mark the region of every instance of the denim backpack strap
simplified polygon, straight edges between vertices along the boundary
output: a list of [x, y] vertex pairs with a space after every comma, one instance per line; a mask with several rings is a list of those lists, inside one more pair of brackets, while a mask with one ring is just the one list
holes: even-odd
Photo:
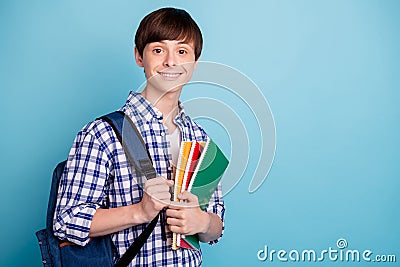
[[121, 111], [116, 111], [101, 117], [105, 121], [110, 124], [116, 134], [118, 139], [122, 145], [130, 163], [134, 166], [136, 170], [142, 173], [147, 179], [151, 179], [156, 177], [156, 172], [154, 168], [149, 154], [145, 144], [138, 130], [130, 118]]
[[[104, 120], [112, 127], [124, 149], [126, 155], [130, 163], [138, 172], [143, 174], [148, 179], [152, 179], [157, 176], [147, 149], [139, 131], [129, 117], [121, 111], [117, 111], [98, 118]], [[115, 265], [115, 267], [124, 267], [129, 265], [129, 264], [140, 250], [154, 229], [158, 221], [159, 217], [163, 215], [161, 211], [147, 226], [143, 232], [139, 235]], [[163, 236], [165, 235], [165, 219], [161, 221]]]
[[46, 228], [50, 230], [52, 233], [53, 229], [53, 218], [55, 210], [57, 199], [57, 195], [60, 179], [66, 163], [66, 161], [62, 161], [57, 165], [53, 172], [53, 174], [51, 186], [49, 198], [47, 211]]

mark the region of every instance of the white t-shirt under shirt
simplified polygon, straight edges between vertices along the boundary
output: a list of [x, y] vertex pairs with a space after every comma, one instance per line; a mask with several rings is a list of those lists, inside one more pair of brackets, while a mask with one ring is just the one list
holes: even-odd
[[179, 127], [176, 127], [176, 128], [173, 133], [166, 135], [166, 138], [167, 140], [170, 144], [170, 152], [172, 156], [172, 158], [171, 162], [174, 169], [176, 168], [178, 160], [180, 148], [180, 134]]

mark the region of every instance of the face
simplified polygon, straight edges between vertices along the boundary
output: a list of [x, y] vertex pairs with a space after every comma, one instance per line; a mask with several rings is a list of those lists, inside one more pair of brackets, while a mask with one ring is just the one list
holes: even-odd
[[143, 51], [143, 56], [140, 56], [136, 48], [135, 49], [135, 58], [138, 65], [144, 68], [147, 81], [147, 90], [156, 90], [162, 93], [181, 91], [183, 85], [189, 81], [195, 68], [196, 63], [195, 58], [194, 47], [192, 43], [186, 43], [182, 41], [174, 40], [162, 40], [162, 41], [150, 43], [146, 45]]

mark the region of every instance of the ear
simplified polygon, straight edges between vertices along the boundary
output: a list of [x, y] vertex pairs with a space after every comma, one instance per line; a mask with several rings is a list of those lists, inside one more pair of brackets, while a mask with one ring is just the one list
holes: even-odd
[[138, 66], [140, 67], [144, 67], [143, 64], [143, 59], [141, 55], [140, 55], [138, 50], [136, 46], [135, 45], [134, 52], [135, 56], [135, 60]]

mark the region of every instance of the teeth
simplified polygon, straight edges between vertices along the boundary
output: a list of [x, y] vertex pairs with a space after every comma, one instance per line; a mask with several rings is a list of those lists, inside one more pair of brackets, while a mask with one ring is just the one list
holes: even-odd
[[162, 76], [170, 78], [175, 78], [179, 76], [181, 74], [177, 73], [160, 73]]

